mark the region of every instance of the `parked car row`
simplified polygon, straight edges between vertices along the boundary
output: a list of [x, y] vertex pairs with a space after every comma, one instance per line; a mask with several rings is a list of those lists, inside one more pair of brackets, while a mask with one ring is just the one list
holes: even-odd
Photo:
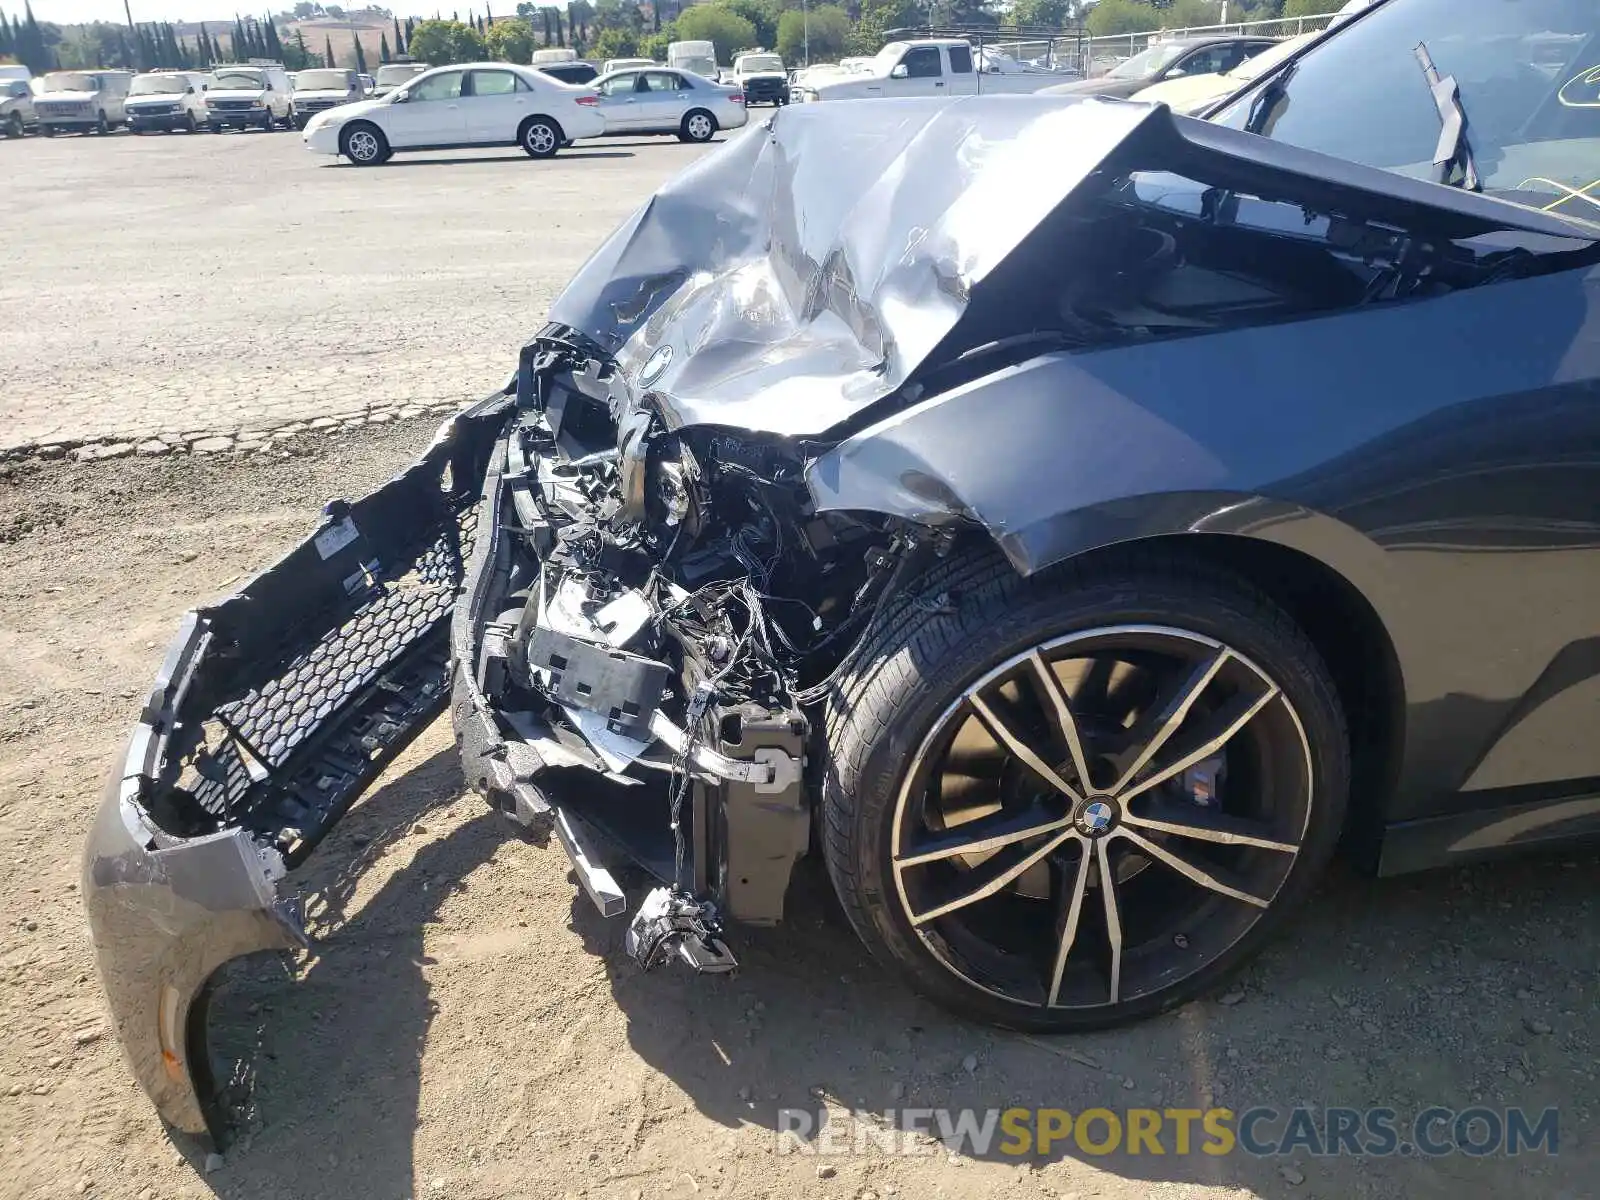
[[563, 82], [544, 67], [478, 63], [429, 69], [383, 97], [338, 106], [310, 117], [304, 131], [304, 142], [311, 152], [343, 157], [360, 166], [382, 165], [397, 152], [491, 146], [519, 146], [533, 158], [548, 158], [579, 140], [616, 135], [667, 134], [688, 142], [708, 142], [718, 131], [742, 127], [748, 120], [743, 92], [690, 71], [657, 66], [633, 67], [601, 75], [587, 85]]
[[208, 71], [155, 71], [139, 74], [123, 70], [58, 71], [34, 80], [20, 67], [0, 80], [0, 134], [15, 138], [30, 133], [94, 132], [103, 134], [122, 127], [136, 132], [303, 128], [314, 115], [330, 108], [385, 94], [430, 68], [428, 63], [397, 63], [381, 65], [376, 77], [348, 69], [311, 69], [291, 74], [280, 63], [254, 62], [216, 66]]

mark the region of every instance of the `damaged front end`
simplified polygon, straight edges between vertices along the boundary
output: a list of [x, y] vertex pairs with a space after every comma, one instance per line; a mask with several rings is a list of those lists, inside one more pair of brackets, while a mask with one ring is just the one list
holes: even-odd
[[490, 456], [470, 586], [456, 614], [454, 715], [468, 781], [526, 827], [554, 825], [588, 894], [607, 916], [622, 912], [624, 897], [606, 866], [620, 859], [645, 867], [667, 890], [647, 902], [634, 923], [629, 947], [646, 967], [673, 951], [700, 970], [728, 970], [734, 963], [718, 934], [722, 917], [765, 925], [780, 920], [792, 865], [809, 847], [815, 732], [805, 706], [819, 698], [878, 603], [917, 554], [941, 539], [902, 522], [813, 512], [804, 480], [805, 446], [777, 438], [751, 438], [723, 428], [684, 428], [671, 434], [648, 408], [613, 418], [624, 392], [613, 360], [573, 330], [553, 325], [526, 350], [519, 403]]
[[[237, 955], [304, 944], [305, 932], [279, 881], [306, 858], [376, 773], [448, 698], [467, 782], [520, 826], [559, 837], [586, 892], [608, 917], [626, 910], [616, 869], [641, 868], [660, 883], [633, 915], [627, 946], [646, 969], [675, 957], [702, 971], [733, 968], [722, 922], [777, 923], [829, 764], [825, 703], [873, 652], [877, 628], [949, 610], [952, 594], [913, 585], [941, 556], [996, 546], [1023, 576], [1116, 541], [1201, 530], [1263, 537], [1253, 504], [1316, 504], [1294, 487], [1327, 457], [1413, 419], [1423, 396], [1370, 405], [1357, 429], [1340, 394], [1296, 413], [1296, 431], [1277, 426], [1306, 362], [1350, 363], [1353, 337], [1399, 347], [1454, 321], [1493, 317], [1496, 306], [1471, 302], [1508, 280], [1556, 290], [1567, 266], [1594, 260], [1592, 232], [1556, 217], [1323, 158], [1135, 104], [1000, 97], [786, 110], [671, 181], [603, 245], [558, 301], [504, 390], [454, 420], [420, 462], [369, 498], [331, 507], [318, 533], [237, 595], [188, 617], [112, 780], [85, 859], [85, 897], [110, 1004], [135, 1072], [169, 1124], [192, 1133], [222, 1131], [206, 1069], [203, 998], [215, 967]], [[1468, 301], [1445, 313], [1414, 302], [1458, 293]]]

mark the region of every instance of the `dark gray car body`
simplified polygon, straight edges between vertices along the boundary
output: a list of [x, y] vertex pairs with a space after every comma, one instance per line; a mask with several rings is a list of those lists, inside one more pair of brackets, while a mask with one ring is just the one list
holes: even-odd
[[[84, 889], [103, 979], [132, 1066], [166, 1122], [193, 1133], [222, 1133], [207, 1073], [203, 1015], [206, 980], [230, 956], [292, 946], [303, 936], [283, 884], [380, 768], [444, 702], [448, 689], [468, 782], [510, 812], [543, 808], [551, 739], [535, 714], [502, 714], [486, 698], [484, 647], [498, 636], [496, 583], [519, 479], [504, 465], [504, 433], [577, 345], [608, 361], [607, 379], [568, 382], [597, 389], [623, 438], [643, 420], [768, 440], [800, 458], [814, 510], [869, 515], [991, 539], [1023, 574], [1130, 540], [1182, 542], [1310, 592], [1326, 619], [1363, 635], [1335, 670], [1369, 747], [1357, 764], [1370, 865], [1399, 870], [1600, 829], [1600, 750], [1590, 735], [1600, 678], [1600, 273], [1593, 227], [1350, 164], [1133, 104], [990, 98], [792, 107], [677, 177], [628, 221], [575, 278], [509, 385], [449, 424], [425, 458], [371, 497], [331, 512], [309, 540], [238, 595], [188, 618], [112, 779], [85, 858]], [[1067, 327], [1072, 345], [1016, 331], [1015, 316], [1075, 288], [1096, 298], [1146, 260], [1151, 231], [1184, 241], [1190, 257], [1257, 263], [1265, 245], [1308, 280], [1296, 298], [1177, 331]], [[1437, 293], [1358, 304], [1316, 273], [1349, 244], [1433, 254]]]

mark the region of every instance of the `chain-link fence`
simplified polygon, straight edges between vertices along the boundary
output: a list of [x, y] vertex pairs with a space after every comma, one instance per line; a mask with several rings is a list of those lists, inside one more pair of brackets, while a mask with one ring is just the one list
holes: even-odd
[[1158, 30], [1084, 38], [1083, 43], [1084, 56], [1076, 67], [1086, 76], [1097, 75], [1161, 42], [1182, 38], [1239, 34], [1281, 39], [1326, 29], [1337, 14], [1331, 12], [1317, 15]]

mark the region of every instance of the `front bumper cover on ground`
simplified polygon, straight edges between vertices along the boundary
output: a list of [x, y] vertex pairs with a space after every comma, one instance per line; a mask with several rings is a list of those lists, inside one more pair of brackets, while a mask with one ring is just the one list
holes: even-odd
[[186, 615], [124, 753], [113, 768], [83, 859], [83, 893], [99, 970], [116, 1029], [132, 1069], [167, 1125], [188, 1134], [225, 1137], [206, 1045], [205, 1016], [209, 984], [219, 965], [245, 954], [310, 946], [295, 899], [278, 889], [285, 875], [306, 859], [365, 787], [445, 703], [449, 654], [447, 624], [462, 578], [484, 455], [509, 399], [497, 394], [447, 423], [429, 450], [407, 470], [362, 501], [332, 504], [322, 528], [236, 594]]

